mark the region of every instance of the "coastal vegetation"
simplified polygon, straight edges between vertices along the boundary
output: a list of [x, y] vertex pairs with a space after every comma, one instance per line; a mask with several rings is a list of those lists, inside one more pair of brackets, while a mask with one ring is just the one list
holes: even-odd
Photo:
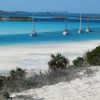
[[73, 64], [75, 67], [79, 67], [82, 66], [80, 67], [84, 66], [84, 63], [85, 61], [83, 57], [78, 57], [74, 60], [73, 59]]
[[84, 57], [77, 57], [73, 62], [73, 66], [77, 66], [75, 67], [82, 66], [80, 67], [84, 66], [82, 67], [87, 66], [100, 66], [100, 46], [99, 46], [94, 49], [90, 51], [88, 51], [82, 56]]
[[51, 59], [48, 63], [50, 69], [52, 70], [56, 70], [60, 68], [62, 69], [66, 69], [69, 65], [69, 61], [68, 58], [66, 58], [60, 54], [59, 53], [56, 55], [51, 54], [53, 55], [51, 55]]
[[33, 72], [33, 75], [29, 77], [25, 77], [27, 76], [27, 74], [26, 70], [19, 68], [14, 69], [16, 70], [12, 70], [10, 71], [8, 76], [0, 76], [0, 98], [6, 98], [4, 99], [10, 98], [10, 93], [15, 92], [17, 92], [22, 91], [27, 89], [43, 87], [43, 86], [48, 85], [57, 84], [55, 83], [61, 82], [68, 81], [68, 82], [77, 78], [81, 78], [82, 76], [78, 73], [81, 72], [83, 70], [85, 70], [83, 74], [84, 74], [88, 77], [94, 74], [94, 71], [89, 67], [92, 66], [100, 66], [100, 46], [99, 46], [94, 49], [85, 53], [83, 56], [84, 57], [78, 57], [73, 61], [73, 65], [70, 65], [69, 62], [68, 58], [67, 58], [60, 54], [59, 53], [55, 55], [52, 54], [51, 56], [51, 60], [48, 62], [49, 70], [44, 73], [43, 73], [40, 71], [39, 73]]
[[97, 47], [91, 51], [88, 51], [85, 56], [86, 60], [89, 64], [90, 65], [94, 65], [95, 66], [100, 65], [100, 46]]

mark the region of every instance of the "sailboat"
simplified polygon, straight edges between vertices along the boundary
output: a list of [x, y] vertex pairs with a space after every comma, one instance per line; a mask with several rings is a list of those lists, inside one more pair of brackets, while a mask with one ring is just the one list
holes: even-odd
[[87, 27], [85, 31], [88, 33], [88, 32], [92, 32], [92, 30], [89, 25], [89, 17], [87, 17]]
[[33, 26], [34, 20], [32, 16], [32, 32], [30, 33], [30, 37], [38, 35], [37, 34], [37, 33], [34, 29], [34, 24]]
[[78, 33], [83, 33], [82, 24], [82, 15], [80, 13], [80, 27], [78, 31]]
[[63, 33], [61, 34], [66, 35], [70, 34], [69, 33], [69, 30], [67, 28], [67, 20], [66, 22], [67, 18], [65, 18], [65, 29]]

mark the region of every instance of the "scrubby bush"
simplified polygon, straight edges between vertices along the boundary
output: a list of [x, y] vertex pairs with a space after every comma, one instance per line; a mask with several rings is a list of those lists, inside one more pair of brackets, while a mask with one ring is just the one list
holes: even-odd
[[16, 91], [14, 92], [19, 91], [20, 91], [24, 89], [25, 89], [26, 85], [26, 74], [25, 70], [21, 69], [22, 68], [18, 68], [15, 70], [11, 70], [9, 76], [8, 76], [5, 84], [4, 85], [5, 90], [12, 91]]
[[68, 67], [67, 69], [57, 69], [56, 71], [54, 70], [49, 70], [44, 73], [35, 73], [32, 77], [28, 78], [28, 81], [32, 84], [30, 85], [31, 87], [29, 88], [39, 88], [46, 85], [52, 85], [58, 83], [58, 82], [69, 81], [75, 77], [77, 76], [73, 74], [76, 72], [74, 72], [74, 68], [73, 67], [71, 68]]
[[0, 76], [0, 90], [4, 84], [6, 80], [6, 77], [4, 76]]
[[48, 63], [50, 69], [52, 70], [56, 70], [60, 68], [62, 69], [66, 69], [67, 68], [69, 64], [69, 60], [60, 54], [58, 53], [57, 55], [53, 55], [52, 53], [51, 58], [51, 59]]
[[100, 46], [97, 47], [91, 51], [89, 51], [85, 54], [85, 58], [87, 62], [91, 65], [100, 65]]
[[9, 93], [6, 91], [4, 91], [3, 94], [3, 98], [5, 99], [9, 99], [10, 97]]
[[21, 78], [22, 79], [23, 77], [24, 79], [26, 74], [25, 70], [21, 69], [22, 68], [18, 68], [15, 70], [11, 70], [10, 73], [10, 78], [14, 79], [12, 80], [17, 80]]
[[84, 62], [85, 62], [83, 57], [78, 57], [74, 60], [73, 61], [73, 66], [77, 67], [81, 67], [84, 66]]

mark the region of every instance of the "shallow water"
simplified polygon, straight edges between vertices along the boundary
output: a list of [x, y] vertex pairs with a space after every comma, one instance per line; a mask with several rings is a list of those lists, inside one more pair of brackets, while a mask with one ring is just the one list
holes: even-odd
[[[30, 37], [29, 34], [32, 30], [32, 22], [24, 21], [0, 21], [0, 45], [5, 45], [18, 44], [25, 43], [23, 44], [30, 43], [39, 43], [56, 42], [67, 42], [82, 41], [95, 40], [99, 40], [100, 38], [100, 23], [92, 22], [90, 24], [91, 28], [93, 28], [93, 32], [88, 33], [84, 32], [83, 34], [79, 34], [77, 33], [79, 26], [79, 22], [69, 22], [67, 25], [67, 26], [70, 31], [70, 35], [64, 36], [63, 37], [62, 33], [65, 27], [65, 22], [52, 21], [50, 22], [39, 22], [39, 21], [34, 23], [34, 27], [35, 29], [38, 33], [39, 34], [35, 37]], [[83, 28], [85, 29], [87, 27], [87, 23], [85, 22], [83, 22]]]

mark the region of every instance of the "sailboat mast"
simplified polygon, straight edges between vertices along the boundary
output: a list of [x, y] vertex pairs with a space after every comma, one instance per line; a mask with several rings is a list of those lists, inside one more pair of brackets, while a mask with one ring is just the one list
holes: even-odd
[[82, 24], [82, 15], [80, 13], [80, 27], [78, 31], [78, 33], [83, 33]]
[[67, 17], [65, 17], [65, 29], [67, 29]]
[[34, 32], [34, 19], [32, 15], [32, 32]]
[[32, 36], [36, 36], [37, 34], [37, 33], [34, 29], [34, 19], [32, 15], [32, 32], [30, 34], [31, 38]]
[[87, 25], [89, 28], [89, 17], [87, 17]]
[[82, 29], [82, 14], [80, 14], [80, 29]]
[[67, 29], [67, 24], [68, 26], [67, 21], [68, 23], [68, 17], [67, 19], [68, 12], [66, 8], [66, 12], [65, 23], [65, 29]]

